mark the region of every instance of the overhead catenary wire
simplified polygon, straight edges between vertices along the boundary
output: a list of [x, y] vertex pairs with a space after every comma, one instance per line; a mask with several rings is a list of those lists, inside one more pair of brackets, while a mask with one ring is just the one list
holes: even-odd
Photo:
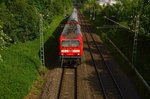
[[[127, 27], [109, 18], [105, 16], [103, 17], [106, 19], [122, 27], [135, 33], [134, 36], [133, 48], [132, 53], [132, 63], [129, 62], [131, 61], [128, 61], [128, 60], [129, 59], [125, 58], [124, 57], [125, 61], [127, 59], [127, 60], [129, 63], [130, 64], [132, 68], [143, 83], [146, 87], [148, 90], [149, 92], [150, 90], [150, 86], [149, 85], [141, 75], [138, 70], [137, 70], [135, 66], [136, 62], [135, 62], [137, 51], [137, 46], [138, 42], [137, 44], [139, 31], [140, 21], [140, 16], [142, 12], [141, 8], [142, 9], [141, 7], [140, 11], [136, 17], [136, 26], [134, 32], [133, 30], [129, 30], [131, 29]], [[124, 54], [123, 56], [125, 56]]]

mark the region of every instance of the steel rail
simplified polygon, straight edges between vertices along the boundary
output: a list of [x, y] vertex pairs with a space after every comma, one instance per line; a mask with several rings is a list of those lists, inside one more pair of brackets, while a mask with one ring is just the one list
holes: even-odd
[[97, 48], [100, 55], [103, 61], [103, 62], [107, 68], [111, 76], [111, 77], [115, 84], [121, 97], [121, 99], [124, 99], [124, 97], [120, 88], [118, 84], [117, 85], [117, 81], [116, 81], [113, 73], [109, 67], [106, 63], [103, 56], [101, 51], [98, 46], [95, 40], [94, 39], [93, 35], [92, 35], [90, 30], [88, 26], [87, 29], [89, 32], [93, 40], [95, 45], [96, 45], [96, 49]]
[[[65, 75], [65, 70], [68, 68], [62, 68], [62, 73], [60, 82], [59, 87], [58, 96], [57, 94], [57, 99], [61, 99], [61, 93], [63, 89], [62, 87], [63, 85], [64, 80], [66, 73]], [[74, 87], [73, 85], [74, 89], [74, 99], [77, 99], [77, 68], [72, 68], [74, 69], [73, 74], [74, 72]], [[67, 85], [66, 84], [66, 86], [67, 86]]]
[[77, 91], [77, 68], [73, 68], [75, 69], [75, 74], [74, 78], [75, 76], [74, 80], [75, 78], [74, 82], [75, 80], [74, 85], [75, 83], [74, 88], [75, 86], [74, 91], [75, 89], [74, 94], [74, 99], [77, 99], [77, 94], [78, 96]]
[[[85, 32], [83, 33], [86, 39], [86, 41], [90, 51], [90, 54], [92, 58], [94, 65], [95, 70], [98, 77], [98, 79], [100, 83], [102, 90], [104, 99], [108, 99], [104, 86], [100, 75], [98, 72], [97, 65], [92, 54], [92, 53], [88, 40], [86, 35]], [[79, 15], [80, 19], [81, 19], [81, 14], [82, 16], [81, 12]], [[83, 22], [81, 20], [79, 21]]]
[[57, 99], [60, 99], [62, 87], [62, 84], [64, 76], [64, 68], [62, 68], [62, 72], [61, 79], [60, 81], [58, 94]]

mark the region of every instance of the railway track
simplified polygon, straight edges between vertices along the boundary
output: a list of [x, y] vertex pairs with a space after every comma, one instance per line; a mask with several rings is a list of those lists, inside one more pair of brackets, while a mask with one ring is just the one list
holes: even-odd
[[[84, 59], [82, 63], [77, 68], [74, 63], [64, 62], [63, 57], [61, 63], [61, 64], [56, 63], [57, 66], [54, 66], [54, 68], [51, 68], [48, 75], [44, 86], [43, 87], [42, 91], [38, 99], [135, 99], [139, 99], [136, 94], [134, 94], [135, 90], [130, 90], [131, 86], [127, 84], [128, 79], [127, 79], [120, 73], [119, 68], [115, 67], [116, 65], [112, 58], [110, 58], [110, 55], [104, 47], [99, 38], [95, 33], [92, 33], [90, 24], [89, 23], [80, 12], [79, 15], [79, 22], [81, 26], [83, 37], [84, 46], [83, 47], [84, 51], [83, 58]], [[62, 68], [57, 68], [60, 67]]]
[[77, 68], [62, 68], [62, 72], [61, 79], [59, 87], [58, 97], [56, 98], [61, 99], [77, 99]]
[[[122, 92], [117, 82], [116, 81], [113, 73], [109, 67], [106, 63], [106, 58], [105, 60], [104, 55], [102, 51], [100, 50], [100, 46], [95, 39], [92, 33], [92, 32], [88, 26], [89, 26], [89, 24], [85, 19], [84, 21], [83, 16], [80, 12], [79, 14], [80, 20], [81, 24], [80, 22], [83, 32], [82, 30], [83, 34], [83, 35], [86, 40], [87, 46], [88, 44], [90, 54], [94, 65], [95, 71], [97, 75], [97, 77], [99, 81], [100, 87], [101, 85], [100, 89], [102, 90], [103, 96], [104, 99], [124, 99], [124, 97]], [[98, 59], [100, 59], [100, 61], [95, 61]], [[93, 54], [96, 53], [98, 54]]]

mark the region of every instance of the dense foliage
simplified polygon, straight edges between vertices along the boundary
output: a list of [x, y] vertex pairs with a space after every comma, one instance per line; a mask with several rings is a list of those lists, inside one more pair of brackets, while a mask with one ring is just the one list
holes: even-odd
[[94, 2], [97, 0], [87, 0], [85, 5], [87, 13], [88, 11], [93, 12], [93, 8], [95, 7], [95, 10], [97, 15], [106, 16], [118, 22], [119, 23], [123, 23], [123, 25], [125, 25], [131, 29], [131, 30], [135, 30], [136, 21], [137, 19], [137, 15], [140, 15], [140, 19], [139, 34], [140, 35], [148, 37], [150, 37], [150, 29], [149, 27], [150, 23], [149, 19], [150, 21], [150, 15], [149, 11], [150, 5], [150, 1], [148, 0], [115, 0], [119, 2], [118, 3], [112, 6], [100, 6]]
[[[21, 99], [25, 97], [29, 92], [31, 88], [34, 81], [36, 80], [37, 76], [41, 75], [41, 70], [39, 53], [40, 43], [39, 34], [40, 24], [40, 17], [42, 14], [43, 18], [43, 19], [44, 42], [52, 36], [54, 36], [51, 38], [55, 38], [55, 32], [59, 26], [59, 25], [64, 18], [63, 16], [64, 14], [64, 6], [65, 4], [65, 9], [68, 14], [70, 14], [72, 8], [72, 4], [71, 0], [17, 0], [0, 0], [0, 99]], [[34, 89], [34, 96], [39, 94], [39, 91], [35, 90]], [[47, 46], [57, 43], [58, 42], [50, 42]], [[49, 50], [50, 53], [53, 50]]]
[[117, 22], [124, 22], [124, 26], [125, 25], [130, 28], [130, 29], [135, 30], [137, 18], [138, 14], [140, 17], [139, 21], [140, 21], [139, 31], [139, 35], [145, 36], [149, 37], [150, 35], [150, 28], [148, 27], [150, 24], [149, 19], [150, 21], [150, 12], [149, 14], [150, 3], [146, 0], [121, 0], [121, 3], [117, 4], [113, 6], [109, 6], [105, 8], [105, 11], [110, 12], [105, 16], [108, 16], [110, 19], [113, 15], [114, 16]]
[[[66, 11], [71, 5], [72, 7], [71, 0], [32, 0], [1, 0], [0, 3], [0, 37], [2, 42], [3, 42], [0, 46], [1, 47], [5, 45], [6, 43], [10, 43], [25, 42], [29, 40], [33, 40], [39, 36], [39, 15], [42, 14], [44, 19], [44, 24], [45, 26], [51, 23], [52, 19], [56, 16], [60, 14], [63, 14], [64, 6], [65, 4], [66, 6]], [[5, 39], [8, 38], [9, 38], [9, 40]], [[5, 37], [3, 36], [4, 34], [5, 36]]]

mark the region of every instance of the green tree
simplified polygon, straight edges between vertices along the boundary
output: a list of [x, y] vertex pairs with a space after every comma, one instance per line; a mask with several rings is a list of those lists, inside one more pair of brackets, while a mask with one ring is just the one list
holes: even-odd
[[11, 39], [11, 38], [6, 35], [3, 31], [3, 24], [1, 20], [0, 21], [0, 43], [1, 41], [0, 46], [0, 50], [3, 50], [6, 46], [7, 45], [10, 43]]

